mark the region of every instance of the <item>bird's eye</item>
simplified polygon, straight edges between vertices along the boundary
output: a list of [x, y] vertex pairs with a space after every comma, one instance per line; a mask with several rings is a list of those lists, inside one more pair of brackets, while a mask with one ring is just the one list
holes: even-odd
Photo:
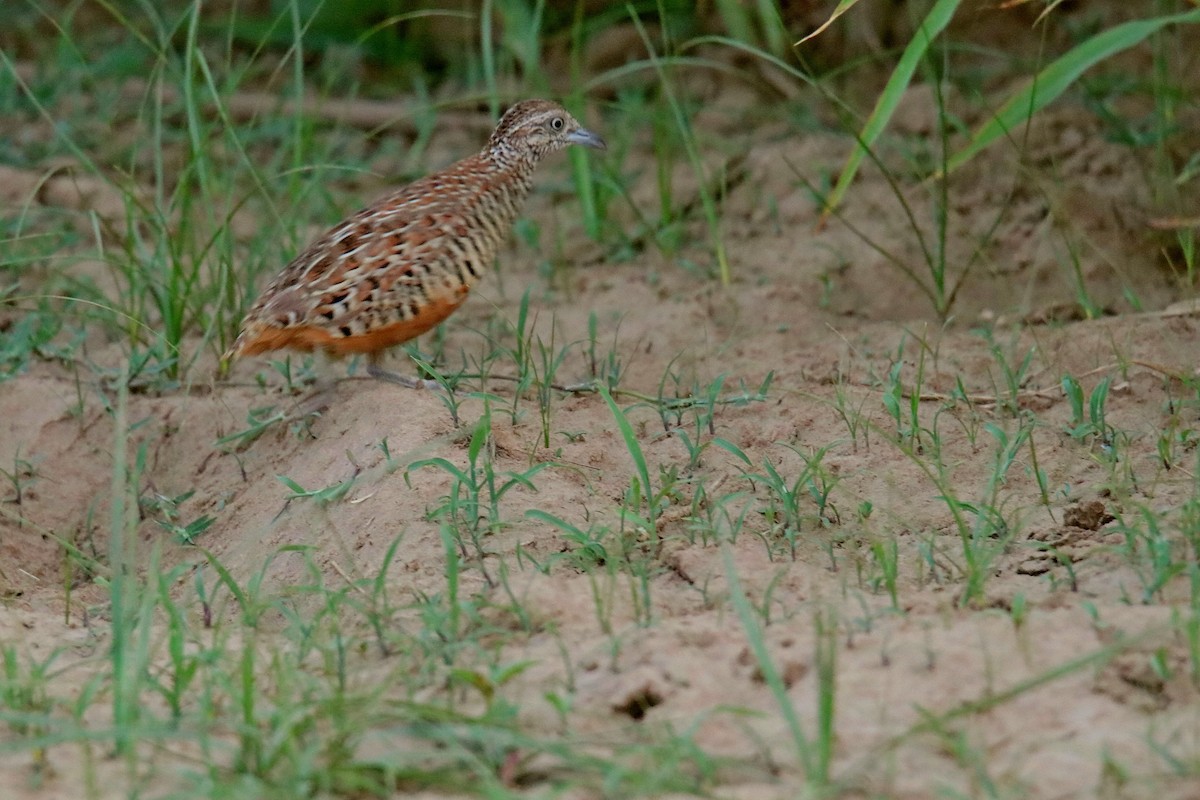
[[551, 120], [551, 127], [555, 130], [562, 130], [564, 126], [564, 120], [560, 117], [556, 117]]

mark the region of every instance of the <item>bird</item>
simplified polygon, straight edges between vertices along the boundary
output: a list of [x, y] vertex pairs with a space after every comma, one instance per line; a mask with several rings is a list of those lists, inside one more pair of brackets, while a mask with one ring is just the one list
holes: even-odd
[[516, 103], [503, 114], [482, 151], [417, 180], [385, 196], [336, 225], [295, 257], [268, 285], [246, 314], [234, 343], [221, 359], [223, 370], [236, 359], [277, 350], [322, 351], [335, 358], [358, 354], [366, 357], [369, 376], [415, 389], [430, 383], [390, 372], [381, 365], [387, 351], [432, 329], [457, 310], [494, 261], [530, 191], [535, 168], [545, 156], [573, 144], [605, 151], [605, 139], [585, 128], [559, 103], [535, 98]]

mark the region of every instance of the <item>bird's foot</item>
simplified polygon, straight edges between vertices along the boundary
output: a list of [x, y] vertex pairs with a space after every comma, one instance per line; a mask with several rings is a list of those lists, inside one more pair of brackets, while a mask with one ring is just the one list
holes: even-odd
[[383, 381], [400, 385], [411, 389], [439, 391], [443, 388], [437, 381], [405, 376], [385, 369], [373, 363], [369, 363], [367, 367], [367, 374], [371, 377]]
[[327, 382], [321, 381], [311, 391], [298, 399], [292, 406], [287, 415], [288, 421], [296, 421], [322, 415], [332, 406], [337, 394], [336, 382]]

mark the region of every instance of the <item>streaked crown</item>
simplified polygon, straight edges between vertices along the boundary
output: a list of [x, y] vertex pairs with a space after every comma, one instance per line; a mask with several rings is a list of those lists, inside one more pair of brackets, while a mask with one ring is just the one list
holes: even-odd
[[605, 149], [606, 145], [600, 136], [582, 127], [574, 117], [558, 103], [545, 100], [527, 100], [515, 104], [506, 111], [491, 136], [485, 151], [495, 158], [502, 160], [516, 159], [535, 161], [548, 153], [576, 144], [598, 149]]

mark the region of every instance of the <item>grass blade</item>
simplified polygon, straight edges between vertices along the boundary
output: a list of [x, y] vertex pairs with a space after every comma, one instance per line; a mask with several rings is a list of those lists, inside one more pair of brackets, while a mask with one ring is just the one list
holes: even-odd
[[837, 19], [852, 7], [857, 4], [858, 0], [841, 0], [838, 4], [827, 20], [816, 29], [796, 42], [795, 45], [798, 46], [811, 39], [819, 35], [831, 26], [836, 19]]
[[627, 449], [634, 463], [638, 476], [642, 484], [642, 492], [647, 501], [649, 519], [653, 524], [655, 515], [649, 472], [646, 460], [635, 433], [628, 419], [613, 398], [607, 387], [601, 384], [597, 390], [607, 404], [618, 426]]
[[866, 153], [886, 127], [900, 102], [918, 65], [932, 42], [948, 24], [960, 4], [960, 0], [939, 0], [921, 23], [913, 38], [905, 49], [897, 66], [891, 75], [860, 135], [858, 144], [851, 153], [833, 189], [826, 199], [825, 209], [822, 214], [821, 225], [838, 205], [851, 184]]
[[721, 548], [730, 601], [746, 634], [747, 641], [765, 685], [769, 688], [790, 733], [799, 763], [803, 767], [806, 779], [813, 780], [818, 778], [812, 751], [782, 677], [770, 656], [763, 634], [741, 583], [728, 542], [722, 542]]
[[658, 73], [662, 92], [668, 103], [694, 171], [699, 180], [699, 195], [716, 261], [722, 286], [730, 286], [731, 274], [724, 243], [720, 230], [721, 221], [717, 211], [716, 203], [708, 188], [707, 174], [697, 147], [695, 135], [685, 114], [681, 103], [673, 90], [665, 70], [649, 36], [633, 5], [626, 3], [627, 11]]

